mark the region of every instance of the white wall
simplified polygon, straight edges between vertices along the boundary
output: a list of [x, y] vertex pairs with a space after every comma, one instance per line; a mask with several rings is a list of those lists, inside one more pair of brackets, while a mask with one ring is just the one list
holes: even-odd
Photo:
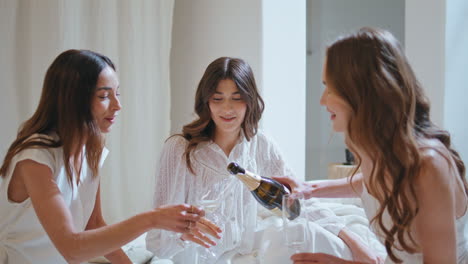
[[[356, 0], [352, 1], [334, 0], [307, 0], [307, 89], [304, 102], [303, 77], [303, 35], [302, 37], [305, 1], [290, 1], [287, 5], [277, 0], [261, 1], [200, 0], [196, 1], [176, 0], [174, 14], [172, 55], [171, 60], [172, 89], [171, 96], [171, 133], [180, 132], [181, 127], [193, 119], [194, 92], [206, 66], [218, 56], [241, 57], [251, 64], [260, 89], [266, 101], [266, 109], [261, 127], [277, 141], [294, 171], [302, 178], [305, 166], [308, 179], [325, 177], [328, 163], [344, 161], [344, 145], [341, 135], [332, 133], [328, 116], [318, 103], [321, 91], [321, 73], [325, 45], [339, 35], [363, 26], [374, 26], [390, 29], [403, 44], [417, 76], [425, 88], [432, 103], [432, 120], [452, 132], [455, 146], [466, 159], [468, 155], [468, 144], [462, 132], [467, 131], [467, 123], [462, 121], [459, 114], [468, 107], [463, 101], [462, 89], [467, 77], [465, 73], [466, 49], [466, 3], [462, 0], [441, 1], [437, 0]], [[303, 114], [306, 109], [306, 126], [304, 135]], [[304, 158], [304, 145], [307, 153]]]
[[393, 32], [405, 47], [405, 51], [416, 74], [431, 101], [431, 119], [437, 124], [451, 133], [454, 146], [465, 160], [468, 158], [468, 139], [465, 135], [468, 130], [468, 123], [463, 120], [462, 113], [468, 112], [468, 106], [465, 102], [466, 92], [465, 85], [468, 81], [467, 67], [468, 51], [468, 2], [461, 0], [402, 0], [396, 1], [374, 0], [345, 1], [339, 0], [310, 0], [308, 4], [308, 56], [307, 65], [308, 69], [307, 96], [307, 174], [309, 179], [325, 177], [328, 162], [344, 160], [343, 150], [344, 146], [342, 137], [332, 133], [327, 113], [317, 104], [322, 89], [320, 83], [324, 49], [324, 44], [330, 41], [343, 32], [366, 25], [386, 28]]
[[443, 127], [444, 107], [445, 51], [445, 20], [446, 22], [445, 6], [446, 0], [407, 0], [405, 6], [405, 50], [412, 67], [425, 90], [431, 102], [432, 107], [431, 112], [432, 121]]
[[173, 36], [171, 58], [171, 133], [180, 132], [183, 125], [194, 119], [193, 108], [195, 90], [206, 67], [211, 61], [221, 56], [240, 57], [247, 61], [253, 69], [257, 83], [266, 104], [266, 108], [260, 127], [268, 134], [273, 137], [283, 151], [286, 160], [299, 177], [304, 178], [305, 150], [305, 102], [304, 98], [305, 90], [305, 0], [287, 2], [276, 0], [261, 1], [243, 0], [236, 1], [224, 0], [200, 0], [196, 1], [176, 0], [174, 9]]
[[194, 97], [197, 86], [208, 64], [217, 58], [223, 56], [239, 57], [247, 61], [253, 69], [259, 87], [261, 87], [261, 2], [248, 0], [231, 1], [227, 0], [176, 0], [174, 9], [171, 60], [171, 133], [180, 133], [182, 126], [194, 119]]
[[263, 20], [262, 64], [263, 74], [263, 94], [266, 104], [266, 108], [262, 124], [263, 129], [274, 137], [281, 149], [287, 162], [298, 178], [305, 179], [305, 145], [306, 140], [305, 129], [306, 99], [305, 101], [306, 86], [306, 0], [291, 1], [287, 2], [278, 0], [265, 0], [263, 4], [263, 10], [262, 14]]
[[468, 84], [468, 2], [465, 0], [451, 0], [447, 1], [446, 10], [445, 39], [445, 94], [443, 107], [444, 119], [444, 127], [452, 134], [452, 142], [466, 163], [468, 163], [468, 139], [467, 135], [468, 127], [468, 123], [466, 117], [466, 113], [468, 113], [468, 104], [466, 103]]
[[50, 0], [38, 1], [33, 0], [11, 1], [0, 0], [0, 127], [0, 157], [2, 162], [8, 146], [14, 141], [19, 124], [30, 117], [38, 104], [45, 72], [56, 56], [63, 51], [71, 48], [88, 49], [103, 53], [111, 58], [116, 65], [120, 81], [122, 110], [112, 131], [106, 137], [106, 145], [111, 151], [100, 173], [101, 179], [101, 195], [104, 218], [111, 223], [152, 208], [152, 201], [154, 181], [154, 166], [170, 127], [169, 120], [169, 55], [171, 40], [173, 0], [155, 1], [61, 1]]
[[[467, 70], [468, 66], [468, 2], [461, 0], [406, 0], [406, 7], [406, 51], [411, 63], [431, 102], [431, 117], [434, 122], [451, 133], [453, 146], [457, 149], [466, 163], [468, 159], [468, 139], [466, 135], [468, 124], [464, 116], [468, 111], [468, 106], [465, 101], [466, 95], [466, 84], [468, 80]], [[424, 6], [424, 12], [421, 11], [421, 6]]]
[[326, 46], [340, 35], [352, 32], [364, 26], [369, 26], [383, 28], [390, 31], [403, 43], [405, 42], [404, 29], [404, 11], [405, 5], [403, 0], [355, 0], [351, 1], [335, 0], [309, 0], [307, 7], [307, 91], [307, 126], [306, 130], [307, 140], [306, 165], [307, 179], [318, 179], [327, 177], [327, 167], [329, 163], [341, 162], [345, 161], [345, 147], [343, 135], [332, 131], [330, 117], [327, 111], [318, 103], [323, 89], [321, 75]]

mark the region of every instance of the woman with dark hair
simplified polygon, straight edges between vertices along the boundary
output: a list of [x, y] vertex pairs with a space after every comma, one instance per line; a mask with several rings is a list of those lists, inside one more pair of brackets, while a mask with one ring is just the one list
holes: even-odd
[[113, 263], [131, 263], [120, 247], [152, 228], [159, 228], [179, 232], [189, 232], [192, 225], [205, 213], [198, 208], [184, 204], [159, 208], [139, 214], [124, 221], [107, 226], [101, 214], [99, 170], [103, 163], [108, 151], [104, 146], [104, 134], [110, 131], [121, 107], [119, 100], [119, 84], [114, 65], [110, 59], [100, 54], [85, 50], [68, 50], [59, 55], [50, 66], [45, 77], [40, 101], [36, 111], [20, 128], [16, 139], [10, 146], [0, 169], [2, 179], [0, 187], [0, 263], [44, 263], [82, 263], [94, 257], [105, 255]]
[[[188, 263], [193, 260], [192, 252], [184, 247], [180, 240], [199, 242], [203, 241], [207, 245], [216, 245], [211, 248], [212, 257], [205, 259], [203, 263], [223, 263], [229, 259], [243, 263], [247, 262], [240, 255], [256, 256], [255, 250], [268, 250], [261, 258], [262, 263], [284, 263], [289, 257], [281, 241], [273, 239], [267, 241], [259, 238], [266, 230], [256, 233], [259, 229], [258, 216], [263, 207], [259, 206], [250, 192], [237, 178], [230, 176], [226, 169], [229, 162], [234, 161], [242, 165], [248, 170], [267, 176], [294, 176], [287, 167], [277, 147], [272, 140], [257, 129], [264, 109], [264, 103], [258, 91], [252, 70], [246, 62], [238, 58], [221, 57], [209, 64], [197, 88], [195, 99], [195, 111], [198, 116], [196, 120], [184, 126], [182, 133], [169, 138], [165, 144], [156, 176], [154, 203], [155, 207], [167, 204], [185, 202], [197, 204], [204, 199], [217, 201], [215, 210], [220, 216], [217, 223], [223, 227], [223, 237], [215, 236], [218, 240], [217, 246], [211, 237], [200, 236], [193, 232], [183, 234], [179, 237], [172, 236], [167, 232], [155, 230], [147, 234], [147, 248], [160, 257], [172, 257], [178, 263]], [[313, 246], [329, 253], [334, 252], [342, 257], [369, 260], [377, 258], [336, 218], [332, 211], [317, 206], [314, 217], [319, 218], [330, 217], [325, 229], [320, 226], [314, 230], [316, 238], [323, 238]], [[196, 224], [203, 230], [203, 221]], [[271, 227], [277, 232], [282, 232], [276, 227]], [[163, 240], [166, 247], [159, 247]]]
[[[448, 132], [440, 129], [431, 122], [429, 103], [398, 41], [387, 31], [369, 28], [364, 28], [355, 33], [338, 39], [328, 48], [324, 65], [323, 80], [325, 87], [320, 103], [330, 112], [334, 131], [345, 133], [345, 141], [356, 157], [358, 166], [362, 172], [344, 180], [327, 181], [316, 184], [301, 183], [287, 178], [277, 178], [309, 197], [360, 196], [365, 210], [375, 232], [385, 246], [388, 254], [387, 262], [406, 263], [468, 263], [468, 213], [467, 186], [464, 163], [451, 145]], [[294, 263], [347, 263], [330, 256], [306, 253], [293, 256]]]

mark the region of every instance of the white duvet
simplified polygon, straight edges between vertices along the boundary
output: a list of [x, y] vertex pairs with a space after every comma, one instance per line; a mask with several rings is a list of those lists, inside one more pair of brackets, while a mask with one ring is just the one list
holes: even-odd
[[[234, 253], [224, 256], [217, 263], [235, 264], [264, 263], [272, 264], [277, 263], [290, 263], [289, 258], [292, 253], [284, 244], [284, 235], [282, 231], [282, 219], [276, 216], [271, 216], [271, 214], [258, 215], [260, 219], [255, 238], [255, 250], [249, 254], [245, 255], [239, 255]], [[369, 228], [369, 223], [361, 206], [361, 202], [359, 198], [352, 198], [332, 199], [322, 198], [315, 201], [308, 201], [307, 205], [311, 205], [318, 200], [322, 205], [326, 204], [345, 224], [345, 226], [360, 236], [363, 241], [379, 255], [385, 257], [386, 255], [384, 246], [378, 240]], [[144, 234], [124, 247], [124, 249], [130, 257], [134, 263], [166, 264], [173, 263], [170, 259], [159, 259], [155, 256], [151, 257], [152, 253], [146, 250]], [[316, 232], [317, 234], [312, 236], [311, 249], [312, 252], [319, 252], [343, 254], [347, 250], [340, 247], [340, 239], [332, 235], [323, 236], [321, 232]], [[330, 248], [327, 242], [322, 242], [327, 239], [337, 239], [334, 248]]]

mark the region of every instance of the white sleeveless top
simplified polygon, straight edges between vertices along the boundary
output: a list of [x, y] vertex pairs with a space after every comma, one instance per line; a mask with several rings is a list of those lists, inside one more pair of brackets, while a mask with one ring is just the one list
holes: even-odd
[[[462, 264], [468, 264], [468, 212], [465, 212], [465, 214], [456, 220], [457, 240], [457, 263]], [[361, 195], [364, 210], [369, 220], [373, 219], [377, 212], [379, 208], [379, 204], [378, 200], [368, 193], [365, 184], [363, 184], [363, 191]], [[416, 264], [423, 263], [423, 258], [422, 253], [411, 254], [404, 251], [396, 250], [395, 248], [394, 252], [396, 256], [400, 259], [406, 264]], [[379, 230], [380, 230], [378, 223], [374, 222], [371, 227], [371, 228], [377, 236], [380, 241], [384, 244], [385, 238]], [[386, 226], [390, 226], [391, 222], [390, 216], [386, 210], [383, 215], [383, 221]], [[393, 263], [388, 256], [385, 263]]]
[[[0, 263], [23, 264], [52, 264], [67, 263], [52, 243], [37, 217], [29, 197], [21, 203], [16, 203], [9, 200], [7, 193], [12, 174], [18, 162], [29, 159], [41, 164], [48, 166], [51, 170], [55, 181], [62, 194], [64, 200], [72, 215], [76, 231], [84, 231], [93, 210], [97, 191], [99, 183], [99, 177], [93, 177], [85, 158], [83, 161], [79, 185], [76, 184], [76, 175], [73, 175], [73, 191], [67, 179], [63, 159], [63, 152], [62, 148], [33, 148], [26, 149], [15, 155], [10, 164], [10, 166], [5, 178], [0, 178]], [[100, 165], [101, 166], [108, 152], [105, 148], [102, 154]]]

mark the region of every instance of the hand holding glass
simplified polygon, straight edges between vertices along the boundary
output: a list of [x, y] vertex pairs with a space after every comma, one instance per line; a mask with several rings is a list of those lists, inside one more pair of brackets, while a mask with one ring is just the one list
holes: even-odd
[[[216, 245], [215, 239], [219, 239], [221, 238], [220, 234], [224, 228], [224, 224], [225, 220], [223, 214], [224, 209], [222, 200], [219, 196], [221, 189], [226, 188], [226, 182], [222, 180], [216, 183], [211, 184], [208, 190], [206, 190], [206, 186], [198, 186], [197, 190], [204, 190], [200, 198], [196, 201], [196, 205], [205, 211], [206, 215], [197, 223], [197, 227], [193, 232], [203, 232], [196, 237], [201, 241], [199, 242], [204, 242], [208, 245]], [[199, 263], [205, 263], [207, 264], [215, 262], [219, 256], [217, 250], [206, 247], [198, 247], [195, 249], [196, 255], [196, 261]]]

